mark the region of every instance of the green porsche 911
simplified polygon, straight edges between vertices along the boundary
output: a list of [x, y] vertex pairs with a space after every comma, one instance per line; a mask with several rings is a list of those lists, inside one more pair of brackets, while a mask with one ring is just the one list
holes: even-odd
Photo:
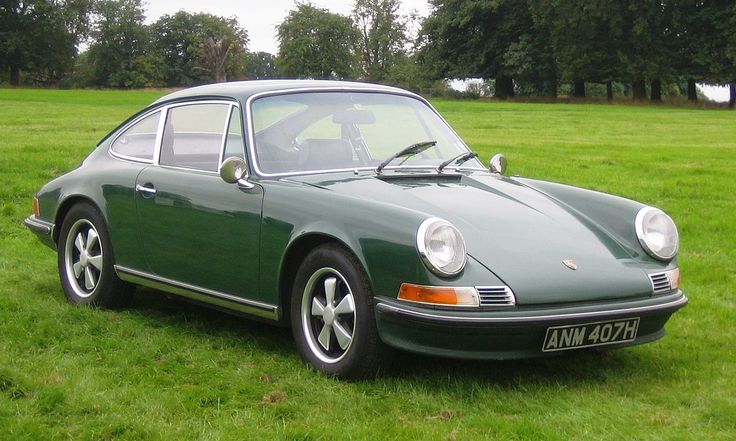
[[225, 83], [191, 88], [167, 95], [133, 116], [105, 137], [78, 168], [44, 185], [34, 200], [34, 212], [24, 223], [58, 254], [58, 270], [64, 291], [71, 302], [117, 308], [129, 302], [136, 285], [151, 287], [245, 316], [290, 327], [302, 358], [314, 368], [341, 378], [366, 378], [378, 374], [396, 349], [441, 356], [478, 359], [505, 359], [544, 356], [594, 348], [614, 348], [648, 342], [663, 337], [666, 320], [688, 302], [679, 285], [678, 232], [673, 220], [661, 210], [615, 196], [549, 182], [505, 176], [506, 159], [497, 154], [486, 167], [424, 98], [397, 88], [351, 82], [279, 80]]

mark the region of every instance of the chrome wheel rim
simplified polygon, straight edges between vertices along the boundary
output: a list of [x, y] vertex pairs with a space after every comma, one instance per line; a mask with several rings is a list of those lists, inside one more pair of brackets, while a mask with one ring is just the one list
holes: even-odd
[[65, 249], [65, 268], [68, 281], [75, 294], [82, 298], [91, 297], [99, 283], [103, 268], [103, 248], [98, 232], [92, 223], [85, 219], [79, 219], [72, 225], [66, 238]]
[[348, 352], [354, 339], [356, 318], [354, 297], [351, 288], [343, 276], [336, 269], [324, 267], [318, 270], [307, 281], [302, 297], [301, 314], [301, 321], [304, 334], [311, 351], [320, 361], [327, 363], [335, 363], [341, 360]]

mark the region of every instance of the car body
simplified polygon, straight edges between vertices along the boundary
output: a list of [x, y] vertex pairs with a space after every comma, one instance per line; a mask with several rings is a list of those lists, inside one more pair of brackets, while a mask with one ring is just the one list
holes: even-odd
[[350, 82], [281, 80], [214, 84], [171, 93], [134, 115], [105, 137], [79, 167], [45, 185], [36, 196], [33, 213], [24, 223], [57, 252], [60, 277], [67, 296], [72, 302], [108, 306], [126, 305], [135, 285], [149, 286], [256, 319], [291, 326], [299, 352], [310, 365], [329, 374], [347, 378], [369, 377], [383, 369], [393, 349], [458, 358], [503, 359], [545, 356], [590, 348], [614, 348], [648, 342], [663, 337], [666, 320], [688, 301], [679, 284], [677, 229], [671, 219], [658, 209], [620, 197], [554, 183], [503, 175], [504, 159], [498, 155], [488, 170], [424, 98], [398, 88]]

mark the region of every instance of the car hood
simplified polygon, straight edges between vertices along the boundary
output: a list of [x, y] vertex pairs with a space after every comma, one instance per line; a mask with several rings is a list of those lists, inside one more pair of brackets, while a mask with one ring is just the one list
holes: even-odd
[[[599, 225], [575, 210], [513, 179], [481, 173], [466, 175], [368, 175], [329, 180], [323, 175], [300, 177], [300, 182], [342, 194], [393, 204], [450, 221], [460, 230], [465, 238], [468, 254], [490, 270], [513, 290], [520, 306], [592, 301], [647, 296], [651, 294], [651, 285], [645, 272], [624, 247]], [[577, 269], [568, 268], [562, 261], [573, 261]]]

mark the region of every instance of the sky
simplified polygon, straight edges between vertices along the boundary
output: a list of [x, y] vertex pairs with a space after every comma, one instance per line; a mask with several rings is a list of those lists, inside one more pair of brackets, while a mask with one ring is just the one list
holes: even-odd
[[[250, 39], [249, 50], [254, 51], [263, 51], [277, 54], [277, 44], [275, 27], [282, 22], [290, 10], [295, 8], [295, 0], [149, 0], [145, 6], [147, 22], [152, 23], [165, 14], [173, 14], [180, 10], [184, 10], [191, 13], [203, 12], [226, 17], [236, 16], [241, 27], [247, 30]], [[353, 1], [325, 0], [310, 0], [313, 5], [324, 8], [336, 13], [347, 15], [351, 13]], [[402, 6], [401, 13], [407, 14], [411, 11], [415, 11], [420, 15], [426, 17], [429, 13], [429, 6], [426, 0], [402, 0]]]
[[[275, 28], [295, 6], [295, 0], [150, 0], [145, 5], [147, 22], [152, 23], [165, 14], [173, 14], [180, 10], [184, 10], [191, 13], [203, 12], [226, 17], [236, 16], [241, 27], [247, 30], [250, 41], [249, 46], [249, 51], [263, 51], [276, 54], [278, 45]], [[350, 15], [354, 1], [324, 0], [311, 0], [312, 4], [344, 15]], [[402, 0], [401, 14], [407, 14], [414, 12], [423, 17], [429, 15], [429, 3], [425, 0]], [[700, 86], [709, 98], [722, 102], [728, 101], [728, 87]]]

